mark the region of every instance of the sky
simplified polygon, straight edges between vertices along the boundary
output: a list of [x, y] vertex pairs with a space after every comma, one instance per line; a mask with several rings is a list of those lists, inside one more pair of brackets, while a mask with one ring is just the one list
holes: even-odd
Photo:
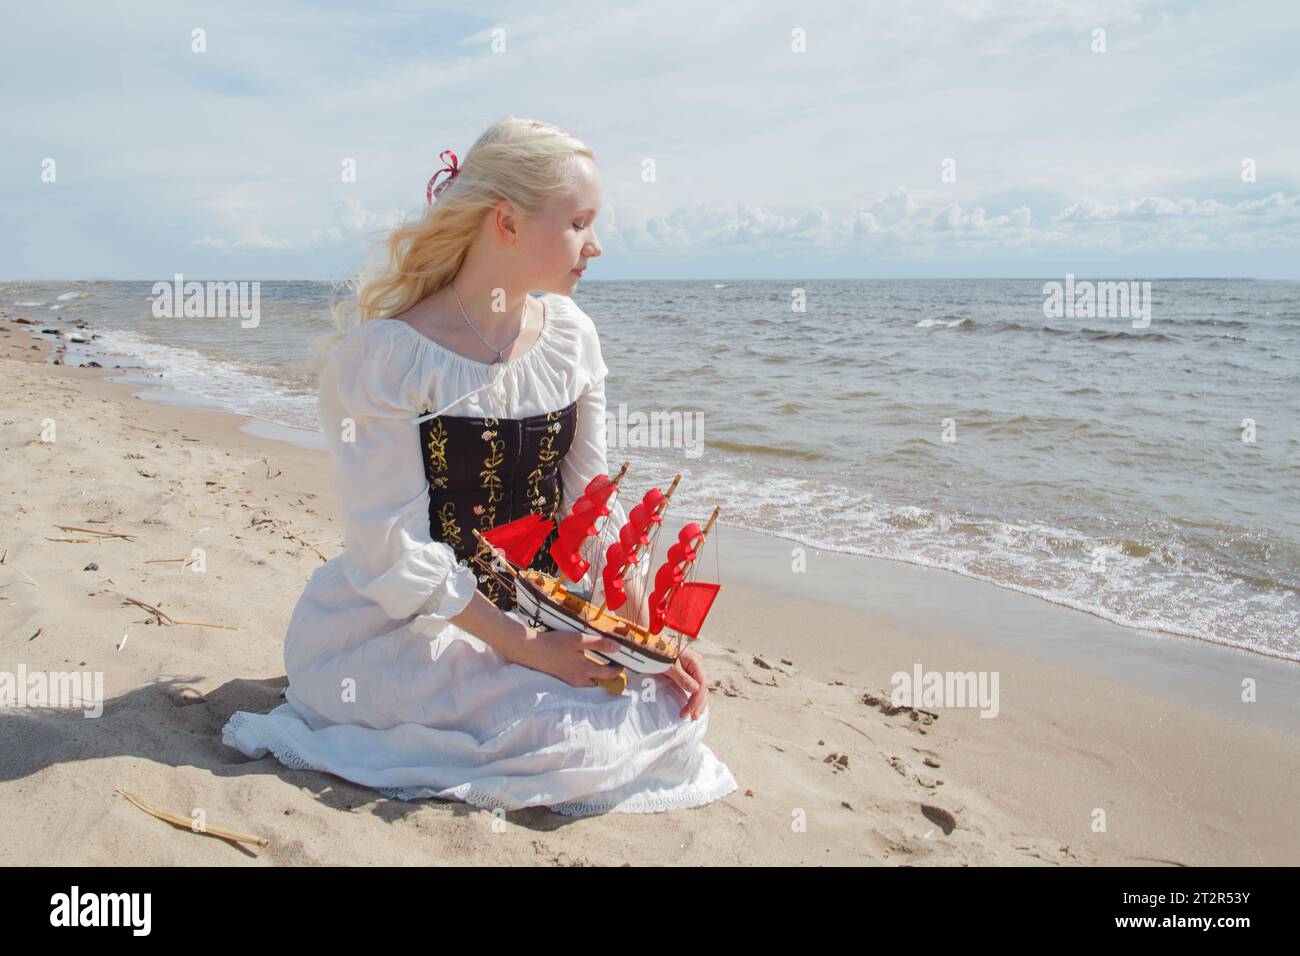
[[[393, 224], [419, 215], [442, 149], [462, 156], [485, 127], [508, 115], [545, 119], [573, 132], [596, 152], [606, 200], [595, 226], [604, 250], [583, 282], [651, 278], [1124, 277], [1219, 276], [1300, 279], [1300, 4], [1293, 2], [1067, 2], [1036, 0], [702, 4], [698, 2], [521, 3], [43, 3], [6, 5], [0, 40], [0, 279], [336, 279], [355, 273]], [[355, 162], [355, 183], [341, 175], [346, 161]]]

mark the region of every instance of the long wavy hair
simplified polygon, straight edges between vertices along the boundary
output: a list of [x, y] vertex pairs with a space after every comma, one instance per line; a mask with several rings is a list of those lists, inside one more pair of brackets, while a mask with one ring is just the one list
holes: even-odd
[[336, 330], [318, 341], [302, 369], [318, 374], [333, 347], [358, 323], [398, 315], [451, 282], [461, 267], [485, 214], [505, 198], [528, 217], [538, 214], [545, 199], [563, 192], [570, 182], [572, 167], [578, 155], [596, 161], [591, 148], [567, 131], [547, 122], [510, 116], [483, 131], [458, 166], [459, 171], [417, 218], [400, 224], [379, 244], [380, 264], [375, 265], [373, 256], [365, 268], [342, 284], [349, 294], [341, 301], [330, 304]]

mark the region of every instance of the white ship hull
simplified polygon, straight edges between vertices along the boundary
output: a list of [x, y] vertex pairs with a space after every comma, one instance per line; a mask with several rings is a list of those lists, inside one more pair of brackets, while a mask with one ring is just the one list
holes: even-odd
[[672, 667], [674, 663], [661, 661], [632, 647], [626, 639], [598, 630], [590, 623], [542, 598], [533, 585], [520, 577], [515, 578], [516, 601], [520, 612], [527, 620], [539, 622], [536, 626], [552, 630], [585, 633], [608, 638], [619, 643], [620, 651], [612, 653], [589, 651], [592, 656], [626, 668], [637, 673], [650, 674], [663, 673]]

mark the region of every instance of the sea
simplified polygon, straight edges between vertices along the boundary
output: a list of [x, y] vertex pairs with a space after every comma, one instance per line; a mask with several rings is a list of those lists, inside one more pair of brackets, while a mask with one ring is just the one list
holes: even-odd
[[[1146, 279], [1145, 314], [1072, 297], [1056, 309], [1049, 284], [1057, 279], [584, 281], [573, 297], [598, 326], [605, 361], [610, 471], [627, 459], [634, 489], [665, 486], [680, 472], [674, 515], [703, 519], [720, 504], [720, 522], [810, 547], [943, 568], [1135, 628], [1300, 660], [1300, 283], [1238, 279]], [[96, 336], [86, 344], [68, 343], [67, 363], [97, 360], [151, 399], [233, 411], [318, 441], [315, 381], [299, 367], [314, 340], [332, 330], [329, 306], [348, 293], [329, 281], [262, 281], [256, 326], [231, 318], [156, 318], [152, 280], [0, 283], [0, 310], [49, 326]]]

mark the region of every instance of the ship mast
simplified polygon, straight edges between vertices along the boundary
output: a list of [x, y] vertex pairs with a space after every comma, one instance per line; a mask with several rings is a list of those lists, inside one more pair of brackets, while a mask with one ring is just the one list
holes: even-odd
[[[668, 491], [664, 493], [664, 500], [656, 513], [661, 518], [666, 511], [669, 502], [682, 477], [679, 472], [674, 478]], [[639, 555], [642, 546], [638, 540], [629, 556], [626, 564], [631, 565]], [[606, 608], [606, 601], [602, 601], [592, 620], [597, 621]], [[644, 594], [638, 594], [638, 606], [640, 601]], [[653, 542], [647, 542], [647, 547], [651, 547]], [[593, 569], [593, 590], [595, 579]], [[602, 530], [602, 549], [604, 543]]]

